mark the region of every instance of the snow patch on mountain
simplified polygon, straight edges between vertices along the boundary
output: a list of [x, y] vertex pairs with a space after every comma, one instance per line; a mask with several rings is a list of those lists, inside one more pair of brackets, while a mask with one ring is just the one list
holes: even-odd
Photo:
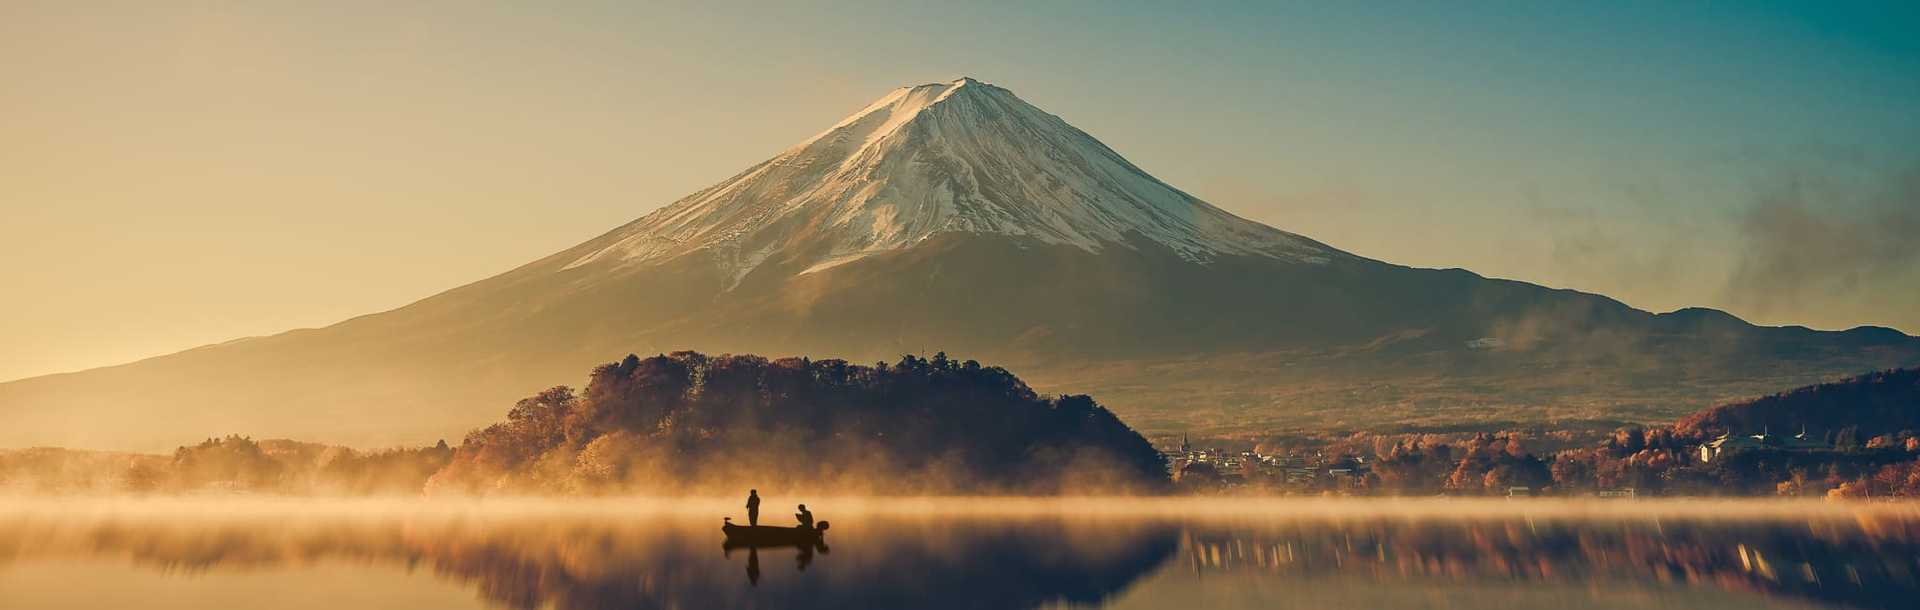
[[1163, 245], [1190, 261], [1204, 264], [1221, 256], [1258, 256], [1306, 264], [1323, 264], [1348, 255], [1308, 239], [1234, 216], [1155, 179], [1088, 134], [1016, 97], [1011, 91], [968, 78], [897, 89], [819, 134], [742, 173], [623, 226], [565, 266], [569, 269], [598, 263], [641, 264], [706, 253], [739, 279], [773, 257], [808, 265], [802, 273], [816, 272], [883, 252], [907, 248], [936, 235], [952, 233], [996, 234], [1098, 251], [1144, 239]]

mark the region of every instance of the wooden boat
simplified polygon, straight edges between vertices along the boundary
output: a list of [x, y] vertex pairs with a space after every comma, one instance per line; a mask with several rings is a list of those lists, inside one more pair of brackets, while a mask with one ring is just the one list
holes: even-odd
[[732, 523], [730, 518], [726, 518], [722, 530], [726, 537], [726, 545], [743, 547], [758, 546], [808, 546], [820, 544], [829, 525], [828, 521], [820, 521], [812, 528], [799, 527], [755, 526], [740, 526]]

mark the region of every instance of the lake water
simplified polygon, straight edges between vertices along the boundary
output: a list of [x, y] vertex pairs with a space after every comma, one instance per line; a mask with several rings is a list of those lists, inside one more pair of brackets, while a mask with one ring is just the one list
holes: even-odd
[[[732, 500], [432, 501], [311, 500], [239, 497], [186, 499], [0, 499], [0, 608], [560, 608], [1182, 608], [1556, 608], [1920, 608], [1920, 510], [1911, 505], [1736, 502], [1130, 500], [807, 499], [819, 518], [832, 522], [824, 548], [722, 549], [719, 517], [741, 513]], [[788, 500], [769, 496], [767, 507], [786, 506]]]

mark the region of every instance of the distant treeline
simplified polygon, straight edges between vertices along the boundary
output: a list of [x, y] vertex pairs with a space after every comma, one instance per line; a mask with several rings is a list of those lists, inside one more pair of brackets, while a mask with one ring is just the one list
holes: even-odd
[[866, 366], [840, 361], [679, 352], [646, 358], [634, 356], [595, 368], [584, 391], [558, 386], [517, 402], [504, 421], [470, 433], [462, 444], [365, 452], [316, 444], [229, 436], [181, 447], [170, 457], [44, 449], [0, 453], [0, 488], [54, 491], [171, 492], [205, 490], [363, 494], [561, 494], [739, 492], [748, 487], [867, 493], [1037, 493], [1154, 491], [1169, 484], [1165, 462], [1151, 444], [1086, 395], [1042, 397], [1005, 369], [949, 359], [945, 354]]
[[[1315, 486], [1289, 485], [1283, 474], [1248, 465], [1241, 473], [1204, 473], [1199, 484], [1185, 483], [1186, 488], [1219, 489], [1231, 474], [1238, 474], [1250, 492], [1327, 491], [1388, 495], [1458, 494], [1502, 494], [1517, 486], [1533, 494], [1580, 494], [1629, 489], [1652, 495], [1762, 495], [1851, 497], [1920, 497], [1920, 373], [1919, 369], [1881, 371], [1747, 401], [1716, 406], [1662, 428], [1620, 427], [1594, 445], [1568, 447], [1569, 431], [1549, 433], [1509, 431], [1446, 435], [1357, 435], [1308, 443], [1324, 463], [1352, 470], [1350, 481], [1320, 482]], [[1736, 437], [1766, 434], [1778, 439], [1803, 433], [1819, 450], [1766, 447], [1736, 449], [1703, 461], [1700, 448], [1726, 433]]]
[[443, 441], [434, 446], [367, 451], [280, 439], [258, 441], [234, 435], [180, 447], [170, 456], [39, 448], [0, 452], [0, 491], [47, 493], [98, 493], [107, 492], [170, 493], [220, 491], [370, 495], [417, 495], [429, 477], [449, 462], [454, 451]]
[[[634, 356], [596, 368], [583, 392], [559, 386], [518, 402], [505, 421], [470, 433], [461, 445], [364, 451], [294, 441], [211, 438], [163, 456], [40, 448], [0, 452], [0, 490], [178, 492], [204, 490], [347, 494], [632, 493], [733, 492], [743, 486], [873, 493], [1028, 493], [1150, 491], [1167, 487], [1167, 462], [1148, 442], [1087, 396], [1041, 397], [1006, 370], [937, 356], [864, 366], [838, 361], [677, 353], [642, 359]], [[1884, 371], [1712, 408], [1665, 427], [1621, 427], [1595, 442], [1590, 432], [1540, 430], [1320, 437], [1289, 449], [1272, 440], [1258, 451], [1312, 458], [1347, 478], [1300, 484], [1280, 469], [1248, 464], [1240, 473], [1195, 467], [1180, 488], [1209, 494], [1231, 481], [1244, 492], [1337, 492], [1374, 495], [1502, 494], [1521, 486], [1533, 493], [1574, 495], [1631, 488], [1644, 495], [1758, 495], [1920, 498], [1920, 368]], [[1790, 436], [1803, 431], [1819, 450], [1748, 448], [1701, 459], [1700, 448], [1722, 434]]]
[[1858, 442], [1920, 430], [1920, 367], [1872, 372], [1834, 382], [1803, 387], [1770, 396], [1713, 407], [1682, 418], [1673, 425], [1674, 434], [1686, 439], [1699, 440], [1730, 430], [1742, 433], [1769, 431], [1778, 434], [1795, 434], [1803, 429], [1816, 434], [1843, 434]]
[[[1920, 497], [1920, 400], [1920, 368], [1873, 372], [1839, 381], [1805, 387], [1770, 396], [1718, 406], [1684, 418], [1667, 428], [1619, 430], [1598, 448], [1560, 453], [1553, 462], [1554, 483], [1578, 489], [1632, 487], [1664, 493], [1857, 497]], [[1702, 462], [1699, 448], [1724, 434], [1735, 437], [1765, 435], [1781, 440], [1804, 433], [1806, 440], [1825, 449], [1809, 451], [1769, 448], [1735, 450]]]

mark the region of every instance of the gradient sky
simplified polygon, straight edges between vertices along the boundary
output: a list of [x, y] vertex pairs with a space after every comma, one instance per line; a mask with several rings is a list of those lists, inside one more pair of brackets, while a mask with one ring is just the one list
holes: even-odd
[[0, 380], [112, 364], [232, 338], [321, 325], [410, 302], [576, 244], [771, 156], [898, 86], [971, 76], [1003, 86], [1096, 136], [1153, 174], [1226, 209], [1369, 257], [1605, 293], [1646, 310], [1715, 306], [1760, 323], [1840, 328], [1873, 323], [1920, 333], [1920, 12], [1913, 3], [1504, 3], [1142, 4], [782, 3], [778, 6], [455, 2], [7, 2], [0, 7]]

